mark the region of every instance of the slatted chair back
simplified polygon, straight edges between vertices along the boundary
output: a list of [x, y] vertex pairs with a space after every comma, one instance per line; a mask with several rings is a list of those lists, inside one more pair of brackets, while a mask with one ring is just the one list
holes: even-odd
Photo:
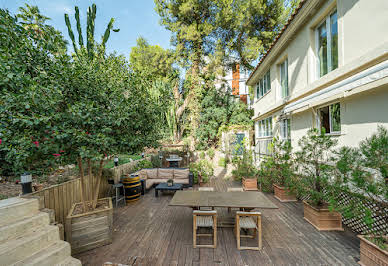
[[[252, 250], [261, 250], [262, 246], [262, 236], [261, 217], [261, 213], [259, 212], [250, 212], [236, 211], [235, 231], [237, 242], [237, 247], [239, 250], [243, 250], [247, 249]], [[242, 237], [249, 238], [255, 238], [257, 233], [258, 242], [258, 246], [256, 247], [241, 246], [240, 241]], [[253, 230], [253, 234], [251, 235], [240, 235], [241, 229], [251, 229]]]
[[[216, 248], [217, 244], [217, 211], [213, 210], [209, 211], [194, 210], [193, 213], [193, 247], [195, 248], [199, 247], [212, 248]], [[210, 237], [208, 236], [213, 236], [213, 244], [211, 245], [198, 245], [197, 242], [197, 237]], [[213, 229], [213, 234], [201, 234], [197, 233], [197, 232], [200, 227], [211, 228]]]

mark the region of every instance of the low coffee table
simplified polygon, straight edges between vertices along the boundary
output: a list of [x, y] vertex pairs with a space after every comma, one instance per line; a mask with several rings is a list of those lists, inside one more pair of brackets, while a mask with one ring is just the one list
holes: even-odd
[[158, 197], [158, 192], [161, 191], [172, 191], [183, 190], [183, 186], [182, 184], [178, 184], [174, 183], [172, 186], [168, 186], [167, 183], [159, 183], [155, 188], [155, 197]]

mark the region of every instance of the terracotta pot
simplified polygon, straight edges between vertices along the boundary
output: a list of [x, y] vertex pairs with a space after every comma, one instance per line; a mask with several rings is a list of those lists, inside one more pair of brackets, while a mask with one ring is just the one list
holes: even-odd
[[273, 184], [275, 197], [276, 198], [280, 201], [283, 202], [293, 202], [297, 201], [296, 197], [294, 194], [290, 193], [290, 191], [288, 188]]
[[258, 190], [257, 185], [257, 179], [255, 178], [242, 178], [242, 182], [244, 190]]
[[[361, 265], [367, 266], [382, 265], [388, 265], [388, 251], [382, 249], [377, 246], [377, 245], [365, 238], [366, 236], [360, 235], [357, 236], [360, 238], [360, 260], [358, 263]], [[369, 237], [374, 237], [372, 236], [368, 236]]]
[[304, 205], [304, 219], [314, 226], [317, 230], [322, 231], [343, 231], [342, 224], [342, 217], [340, 213], [335, 211], [331, 212], [328, 208], [324, 207], [316, 207], [311, 205], [305, 201], [303, 201]]

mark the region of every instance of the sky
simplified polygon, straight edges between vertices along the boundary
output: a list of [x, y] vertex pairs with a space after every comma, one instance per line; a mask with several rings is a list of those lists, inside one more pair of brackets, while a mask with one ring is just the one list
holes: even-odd
[[58, 30], [62, 32], [63, 36], [69, 41], [69, 49], [72, 51], [71, 42], [68, 36], [67, 29], [64, 19], [64, 13], [68, 13], [76, 39], [78, 38], [74, 13], [74, 6], [79, 6], [83, 33], [85, 39], [86, 24], [85, 26], [87, 8], [95, 2], [97, 9], [95, 27], [95, 39], [100, 41], [108, 23], [112, 17], [115, 18], [114, 28], [121, 29], [118, 33], [112, 32], [108, 41], [107, 46], [108, 53], [115, 51], [119, 54], [123, 54], [128, 59], [131, 47], [136, 46], [136, 39], [140, 36], [144, 37], [151, 45], [159, 45], [165, 49], [171, 48], [170, 41], [171, 33], [159, 24], [159, 16], [154, 9], [155, 5], [153, 0], [97, 0], [93, 1], [87, 0], [0, 0], [0, 8], [8, 9], [13, 14], [18, 13], [18, 7], [22, 6], [26, 3], [38, 6], [42, 14], [52, 19], [46, 23], [53, 26]]

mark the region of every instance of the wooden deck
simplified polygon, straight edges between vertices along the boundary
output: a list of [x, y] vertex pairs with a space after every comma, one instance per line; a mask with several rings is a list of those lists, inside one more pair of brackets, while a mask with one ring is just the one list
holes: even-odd
[[[75, 256], [81, 260], [84, 265], [102, 265], [106, 262], [119, 263], [126, 265], [281, 265], [356, 265], [359, 258], [359, 241], [355, 234], [346, 228], [344, 232], [319, 232], [303, 219], [303, 209], [301, 203], [280, 203], [271, 194], [267, 194], [268, 198], [277, 205], [280, 209], [268, 210], [261, 210], [263, 217], [263, 249], [259, 251], [237, 251], [236, 246], [236, 241], [232, 228], [218, 228], [218, 245], [216, 249], [192, 249], [192, 214], [191, 209], [184, 207], [174, 207], [168, 206], [172, 196], [162, 194], [157, 198], [153, 197], [155, 191], [151, 190], [137, 202], [114, 210], [114, 222], [113, 243]], [[226, 191], [226, 186], [233, 186], [233, 183], [218, 179], [211, 181], [218, 191]], [[225, 209], [217, 209], [220, 217], [230, 216]]]

